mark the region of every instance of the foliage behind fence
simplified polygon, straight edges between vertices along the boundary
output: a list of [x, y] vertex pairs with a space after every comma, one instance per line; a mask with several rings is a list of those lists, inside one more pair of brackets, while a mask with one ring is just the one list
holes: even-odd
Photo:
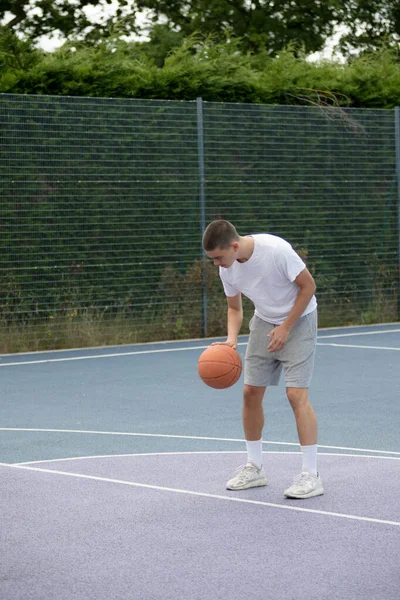
[[[0, 170], [3, 198], [1, 205], [0, 348], [2, 352], [194, 337], [204, 335], [203, 304], [204, 265], [201, 248], [201, 212], [200, 176], [204, 166], [205, 222], [221, 216], [234, 222], [241, 234], [267, 231], [287, 238], [304, 258], [317, 283], [321, 326], [392, 321], [398, 318], [398, 233], [394, 111], [387, 110], [202, 103], [203, 124], [200, 128], [195, 102], [1, 95], [0, 106], [2, 136]], [[210, 264], [206, 266], [207, 306], [206, 335], [224, 335], [226, 326], [225, 303], [217, 271]], [[199, 136], [204, 145], [204, 165], [199, 154]], [[250, 303], [246, 303], [246, 317], [251, 313]]]

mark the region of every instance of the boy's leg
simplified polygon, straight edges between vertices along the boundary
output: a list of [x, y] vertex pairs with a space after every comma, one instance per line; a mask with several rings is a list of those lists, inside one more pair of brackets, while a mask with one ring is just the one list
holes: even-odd
[[238, 490], [267, 485], [267, 481], [262, 465], [262, 432], [264, 421], [262, 402], [267, 385], [278, 385], [282, 366], [267, 350], [268, 342], [268, 334], [273, 330], [274, 326], [254, 316], [250, 323], [250, 334], [245, 357], [243, 403], [242, 418], [247, 450], [247, 464], [243, 467], [239, 467], [237, 475], [227, 482], [227, 489]]
[[294, 413], [300, 445], [303, 446], [313, 445], [317, 444], [317, 420], [315, 412], [309, 400], [308, 393], [308, 388], [298, 388], [288, 387], [286, 390], [287, 396]]
[[238, 473], [227, 484], [227, 489], [238, 490], [267, 485], [267, 479], [264, 472], [262, 464], [262, 432], [264, 424], [264, 416], [262, 402], [266, 387], [259, 386], [252, 386], [244, 384], [243, 405], [242, 417], [247, 449], [247, 462], [245, 466], [239, 468]]
[[281, 351], [277, 352], [277, 356], [283, 363], [285, 374], [287, 396], [294, 412], [303, 459], [302, 472], [295, 479], [292, 485], [283, 494], [288, 497], [299, 498], [306, 498], [323, 494], [322, 483], [317, 470], [317, 419], [308, 397], [308, 389], [311, 381], [314, 363], [317, 334], [317, 311], [316, 310], [299, 319], [291, 331], [287, 342]]
[[288, 398], [295, 416], [297, 429], [302, 452], [302, 472], [295, 479], [293, 483], [284, 493], [285, 497], [298, 498], [307, 498], [322, 495], [324, 492], [317, 468], [317, 419], [313, 408], [309, 401], [308, 394], [308, 388], [292, 388], [288, 387], [286, 390]]
[[262, 457], [262, 432], [264, 424], [264, 415], [262, 403], [266, 387], [260, 387], [245, 385], [243, 393], [243, 400], [242, 419], [246, 442], [247, 452], [247, 462], [251, 462], [260, 470], [263, 462]]
[[262, 403], [266, 388], [265, 387], [246, 385], [245, 383], [243, 393], [243, 403], [242, 418], [244, 431], [246, 440], [251, 441], [261, 440], [262, 432], [264, 424], [264, 415]]

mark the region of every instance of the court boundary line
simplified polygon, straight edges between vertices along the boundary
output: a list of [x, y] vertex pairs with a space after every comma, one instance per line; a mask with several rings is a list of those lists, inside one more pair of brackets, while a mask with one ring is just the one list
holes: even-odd
[[[42, 428], [12, 428], [0, 427], [0, 431], [39, 432], [77, 434], [121, 436], [140, 437], [152, 437], [172, 439], [183, 439], [209, 441], [222, 441], [240, 443], [245, 443], [246, 439], [234, 438], [225, 438], [201, 436], [193, 436], [169, 434], [164, 434], [137, 432], [116, 432], [89, 430], [50, 429]], [[357, 448], [318, 444], [318, 448], [337, 450], [344, 450], [358, 452], [368, 452], [382, 454], [392, 454], [400, 456], [400, 452], [394, 451]], [[263, 440], [262, 444], [289, 446], [294, 446], [299, 447], [299, 442], [283, 442], [279, 441]]]
[[400, 351], [400, 348], [396, 347], [371, 346], [358, 345], [350, 344], [328, 343], [319, 343], [316, 345], [321, 346], [329, 346], [333, 347], [350, 348], [364, 349], [383, 350], [396, 351]]
[[[88, 355], [69, 357], [53, 358], [43, 359], [0, 363], [0, 368], [36, 364], [42, 364], [62, 362], [67, 362], [83, 360], [92, 360], [106, 358], [113, 358], [117, 357], [177, 352], [196, 350], [204, 350], [211, 344], [173, 348], [167, 348], [147, 350], [142, 350], [127, 352], [119, 352], [103, 354]], [[321, 345], [341, 346], [338, 344], [325, 344], [318, 341], [318, 339], [323, 339], [341, 337], [347, 337], [355, 335], [374, 335], [400, 332], [400, 329], [393, 329], [371, 332], [361, 332], [353, 334], [341, 334], [317, 337], [317, 346]], [[343, 347], [388, 350], [400, 350], [400, 348], [354, 345], [343, 345]], [[239, 342], [237, 346], [245, 346], [249, 342]], [[1, 357], [7, 357], [7, 355], [1, 355]], [[80, 351], [78, 349], [73, 351]], [[53, 351], [47, 351], [50, 353]]]
[[53, 470], [34, 467], [14, 465], [10, 465], [6, 463], [0, 463], [0, 466], [22, 470], [59, 475], [81, 479], [97, 481], [105, 483], [114, 483], [127, 486], [181, 494], [205, 498], [208, 498], [253, 505], [264, 506], [285, 510], [290, 510], [294, 511], [346, 519], [377, 524], [381, 524], [400, 527], [400, 522], [348, 514], [307, 508], [290, 505], [286, 505], [235, 497], [237, 496], [226, 496], [215, 494], [211, 494], [204, 492], [198, 492], [191, 490], [185, 490], [178, 488], [172, 488], [164, 486], [159, 486], [109, 478]]
[[[229, 451], [221, 450], [219, 451], [180, 451], [162, 452], [140, 453], [115, 454], [103, 455], [94, 455], [51, 459], [36, 461], [31, 461], [12, 463], [1, 463], [13, 466], [26, 466], [47, 463], [75, 461], [89, 459], [87, 460], [110, 458], [115, 458], [161, 456], [169, 456], [215, 454], [245, 454], [245, 450], [241, 451]], [[385, 460], [393, 460], [400, 461], [400, 457], [389, 456], [363, 455], [340, 453], [333, 453], [323, 452], [318, 455], [319, 457], [324, 456], [334, 456], [354, 458], [369, 458]], [[301, 451], [270, 451], [268, 450], [261, 453], [264, 454], [301, 455]]]
[[[196, 346], [190, 347], [168, 348], [148, 350], [125, 352], [120, 352], [105, 354], [101, 354], [81, 356], [46, 359], [26, 361], [21, 361], [5, 363], [0, 363], [0, 367], [34, 364], [40, 364], [60, 362], [67, 362], [83, 360], [92, 360], [100, 358], [108, 358], [139, 355], [156, 354], [182, 351], [189, 350], [200, 350], [208, 348], [209, 344], [207, 345]], [[248, 342], [242, 342], [237, 345], [246, 345]]]
[[388, 330], [384, 330], [367, 332], [359, 332], [351, 333], [337, 334], [318, 336], [318, 339], [332, 338], [341, 337], [348, 337], [366, 335], [378, 335], [384, 333], [384, 334], [389, 333], [399, 333], [400, 329], [392, 329]]
[[[66, 352], [87, 351], [91, 351], [115, 348], [126, 348], [134, 346], [166, 345], [169, 344], [183, 342], [191, 343], [216, 340], [226, 340], [226, 336], [215, 336], [217, 337], [197, 338], [190, 338], [183, 340], [158, 340], [150, 342], [145, 342], [121, 344], [104, 345], [98, 346], [87, 346], [76, 348], [64, 348], [45, 350], [18, 352], [4, 354], [0, 354], [0, 360], [12, 356], [23, 356], [35, 354], [35, 355]], [[338, 326], [319, 328], [318, 331], [322, 332], [329, 331], [351, 329], [372, 328], [392, 326], [398, 326], [398, 321], [393, 322], [377, 323], [366, 325], [358, 325]], [[321, 337], [332, 337], [358, 335], [363, 335], [376, 334], [395, 331], [400, 331], [400, 330], [382, 330], [375, 332], [366, 332], [339, 334], [328, 336]], [[249, 334], [240, 334], [238, 338], [248, 337]]]

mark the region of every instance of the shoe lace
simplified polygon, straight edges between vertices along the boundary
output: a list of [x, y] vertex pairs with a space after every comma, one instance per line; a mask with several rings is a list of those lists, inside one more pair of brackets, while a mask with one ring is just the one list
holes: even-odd
[[301, 473], [294, 478], [293, 483], [301, 483], [306, 481], [310, 481], [315, 478], [307, 471], [302, 471]]
[[235, 472], [243, 477], [245, 476], [247, 472], [252, 471], [253, 471], [257, 468], [252, 463], [248, 462], [248, 463], [241, 465], [238, 467], [237, 467]]
[[295, 477], [293, 483], [299, 483], [303, 481], [309, 480], [311, 477], [311, 476], [308, 472], [304, 471], [303, 470], [300, 474]]
[[236, 471], [238, 472], [245, 469], [254, 469], [255, 467], [256, 466], [252, 464], [254, 463], [249, 462], [247, 463], [242, 465], [238, 467], [237, 467]]

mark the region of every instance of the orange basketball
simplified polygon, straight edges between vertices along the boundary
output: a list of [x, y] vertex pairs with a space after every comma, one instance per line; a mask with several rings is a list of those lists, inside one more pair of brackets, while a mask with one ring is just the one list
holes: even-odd
[[237, 351], [227, 345], [220, 344], [209, 346], [200, 356], [198, 362], [198, 373], [203, 382], [209, 386], [216, 389], [223, 389], [228, 388], [237, 382], [240, 377], [242, 369], [242, 363], [241, 358]]

